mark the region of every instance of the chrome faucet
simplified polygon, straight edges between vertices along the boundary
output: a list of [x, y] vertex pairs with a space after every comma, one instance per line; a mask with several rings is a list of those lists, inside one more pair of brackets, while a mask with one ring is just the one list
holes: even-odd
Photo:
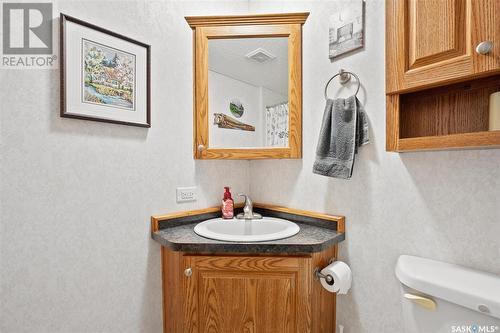
[[243, 219], [247, 220], [256, 219], [262, 219], [262, 215], [257, 213], [253, 213], [253, 204], [249, 196], [244, 194], [239, 194], [237, 195], [241, 196], [245, 198], [245, 204], [243, 209], [243, 213], [241, 213], [237, 215], [237, 219]]

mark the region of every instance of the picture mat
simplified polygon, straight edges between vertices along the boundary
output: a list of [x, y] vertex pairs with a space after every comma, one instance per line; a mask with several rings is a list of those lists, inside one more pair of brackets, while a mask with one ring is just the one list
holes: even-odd
[[[66, 110], [65, 114], [83, 116], [114, 121], [119, 121], [143, 124], [147, 123], [147, 49], [142, 46], [135, 44], [79, 24], [71, 21], [65, 21], [65, 56], [66, 86], [65, 90], [66, 106]], [[81, 98], [82, 90], [82, 39], [90, 40], [104, 45], [131, 53], [136, 55], [136, 112], [126, 112], [122, 109], [116, 109], [112, 108], [108, 105], [102, 105], [83, 103]]]

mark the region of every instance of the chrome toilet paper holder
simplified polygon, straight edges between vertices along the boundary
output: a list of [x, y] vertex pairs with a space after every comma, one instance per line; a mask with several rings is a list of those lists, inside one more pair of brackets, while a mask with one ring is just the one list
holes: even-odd
[[[326, 283], [330, 284], [328, 285], [333, 285], [334, 283], [334, 279], [330, 274], [324, 275], [326, 274], [321, 273], [321, 269], [318, 267], [317, 266], [314, 270], [313, 274], [316, 280], [325, 279]], [[335, 261], [332, 257], [329, 261], [329, 264], [331, 264]]]

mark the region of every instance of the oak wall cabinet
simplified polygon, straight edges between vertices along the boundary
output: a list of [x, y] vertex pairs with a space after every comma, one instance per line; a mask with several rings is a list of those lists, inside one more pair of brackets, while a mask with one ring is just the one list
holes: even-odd
[[387, 0], [386, 5], [386, 92], [387, 96], [386, 149], [390, 151], [404, 151], [479, 147], [500, 145], [500, 131], [488, 131], [489, 105], [489, 94], [500, 90], [500, 0], [439, 0]]

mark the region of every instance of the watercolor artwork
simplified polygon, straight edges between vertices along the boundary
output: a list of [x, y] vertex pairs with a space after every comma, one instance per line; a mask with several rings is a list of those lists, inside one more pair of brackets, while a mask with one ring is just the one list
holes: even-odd
[[136, 62], [135, 55], [82, 38], [83, 61], [82, 65], [83, 77], [82, 88], [83, 94], [82, 98], [84, 103], [88, 103], [108, 106], [131, 111], [135, 111], [135, 88]]
[[60, 117], [95, 121], [147, 128], [151, 127], [151, 46], [115, 32], [97, 26], [91, 23], [60, 13], [60, 20], [61, 42], [60, 46], [61, 104]]

